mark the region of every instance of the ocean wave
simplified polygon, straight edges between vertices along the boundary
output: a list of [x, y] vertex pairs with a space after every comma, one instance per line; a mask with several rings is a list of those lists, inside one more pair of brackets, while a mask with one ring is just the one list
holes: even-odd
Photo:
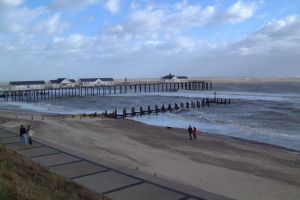
[[140, 93], [129, 93], [123, 94], [109, 95], [112, 96], [123, 97], [127, 96], [125, 97], [131, 96], [129, 97], [143, 96], [147, 97], [148, 96], [172, 97], [177, 97], [198, 98], [215, 98], [215, 96], [218, 98], [234, 99], [241, 100], [252, 100], [273, 101], [290, 101], [295, 99], [296, 98], [300, 99], [300, 96], [296, 94], [286, 94], [270, 93], [248, 92], [223, 91], [219, 91], [215, 93], [215, 91], [181, 91], [177, 92], [162, 92]]

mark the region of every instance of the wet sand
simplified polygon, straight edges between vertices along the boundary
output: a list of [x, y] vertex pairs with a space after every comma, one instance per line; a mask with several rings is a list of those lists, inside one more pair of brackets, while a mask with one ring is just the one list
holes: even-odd
[[198, 130], [198, 140], [190, 141], [186, 130], [175, 128], [168, 129], [164, 127], [152, 126], [129, 120], [120, 120], [93, 118], [68, 118], [62, 119], [62, 116], [53, 117], [46, 117], [43, 121], [40, 116], [31, 121], [31, 117], [23, 114], [16, 119], [13, 114], [0, 113], [0, 126], [17, 131], [20, 124], [29, 124], [33, 126], [36, 132], [36, 137], [65, 147], [95, 156], [132, 169], [138, 168], [143, 172], [151, 174], [155, 173], [159, 176], [170, 180], [179, 182], [217, 194], [236, 199], [300, 199], [300, 153], [275, 146], [212, 134], [200, 132]]

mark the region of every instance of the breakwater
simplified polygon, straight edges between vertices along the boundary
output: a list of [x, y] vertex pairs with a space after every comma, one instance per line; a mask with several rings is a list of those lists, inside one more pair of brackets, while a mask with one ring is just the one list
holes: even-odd
[[[209, 107], [212, 104], [231, 104], [231, 100], [229, 99], [217, 98], [203, 98], [202, 100], [187, 102], [183, 102], [171, 104], [166, 105], [164, 104], [160, 106], [157, 105], [144, 107], [140, 106], [139, 108], [133, 107], [129, 110], [125, 108], [123, 109], [121, 113], [116, 109], [109, 113], [106, 109], [105, 112], [100, 114], [100, 116], [104, 117], [113, 118], [123, 118], [130, 117], [147, 115], [154, 114], [158, 115], [158, 113], [162, 113], [176, 111], [183, 108], [190, 109]], [[91, 114], [91, 116], [98, 116], [98, 113], [93, 113], [95, 114]]]

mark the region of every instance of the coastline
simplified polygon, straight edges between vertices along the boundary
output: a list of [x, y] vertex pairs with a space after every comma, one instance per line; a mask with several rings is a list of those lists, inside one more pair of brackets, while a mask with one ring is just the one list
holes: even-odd
[[[92, 118], [67, 118], [60, 115], [54, 116], [45, 116], [44, 120], [38, 115], [32, 122], [30, 115], [22, 115], [18, 113], [18, 119], [14, 118], [12, 112], [10, 116], [0, 111], [1, 126], [17, 132], [20, 124], [31, 124], [35, 129], [37, 138], [43, 140], [97, 157], [131, 169], [136, 169], [148, 174], [155, 173], [161, 177], [189, 185], [225, 196], [240, 199], [253, 199], [253, 195], [258, 199], [297, 199], [300, 195], [300, 171], [299, 167], [300, 159], [300, 153], [286, 148], [238, 138], [199, 131], [198, 140], [193, 142], [189, 140], [185, 129], [175, 128], [168, 129], [163, 127], [149, 125], [131, 120]], [[1, 123], [4, 118], [6, 123]]]
[[[94, 113], [76, 114], [66, 114], [54, 113], [50, 113], [31, 111], [14, 111], [0, 110], [0, 126], [2, 122], [3, 124], [3, 119], [9, 119], [7, 120], [17, 119], [32, 120], [32, 116], [34, 121], [35, 120], [43, 120], [41, 121], [48, 119], [55, 120], [63, 119], [61, 120], [68, 119], [74, 119], [78, 118], [79, 119], [81, 115], [83, 119], [84, 118], [94, 118], [90, 116], [94, 115]], [[265, 142], [249, 139], [236, 136], [229, 135], [211, 132], [209, 131], [204, 131], [200, 129], [200, 130], [202, 134], [206, 134], [209, 136], [215, 136], [221, 139], [223, 138], [234, 139], [232, 140], [242, 141], [251, 144], [257, 144], [264, 145], [284, 150], [293, 152], [300, 153], [300, 150], [296, 149]], [[147, 126], [166, 128], [166, 126], [159, 125], [148, 123], [146, 123], [140, 120], [137, 120], [133, 118], [126, 118], [126, 120], [128, 120], [146, 125]], [[176, 129], [182, 130], [183, 134], [186, 131], [185, 128], [179, 127], [167, 126]]]

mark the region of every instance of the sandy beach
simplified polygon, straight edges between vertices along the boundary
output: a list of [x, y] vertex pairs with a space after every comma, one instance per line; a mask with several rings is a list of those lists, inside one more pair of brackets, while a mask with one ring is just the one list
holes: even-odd
[[300, 153], [275, 146], [233, 138], [198, 131], [198, 140], [190, 141], [186, 129], [170, 128], [152, 126], [130, 120], [91, 118], [80, 118], [45, 117], [44, 121], [40, 116], [31, 121], [30, 115], [23, 114], [16, 119], [15, 114], [0, 113], [0, 126], [17, 131], [21, 124], [33, 126], [36, 132], [35, 137], [55, 144], [100, 158], [131, 169], [138, 169], [143, 172], [151, 174], [155, 173], [159, 176], [170, 180], [175, 181], [217, 194], [235, 199], [300, 199]]

